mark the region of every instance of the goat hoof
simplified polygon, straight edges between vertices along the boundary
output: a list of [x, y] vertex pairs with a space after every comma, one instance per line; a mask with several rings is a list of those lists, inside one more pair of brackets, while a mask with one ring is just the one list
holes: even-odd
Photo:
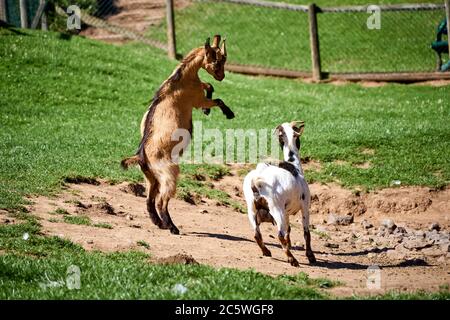
[[226, 115], [227, 120], [228, 119], [232, 119], [236, 117], [235, 116], [233, 112], [232, 112]]
[[299, 267], [299, 265], [298, 261], [294, 258], [289, 258], [288, 260], [291, 265], [291, 266], [298, 267]]
[[272, 256], [271, 252], [267, 249], [264, 251], [263, 252], [263, 256], [270, 257]]
[[312, 254], [308, 254], [307, 257], [310, 264], [316, 263], [316, 259], [314, 255], [315, 254], [310, 253]]
[[178, 229], [179, 228], [177, 228], [174, 226], [170, 228], [170, 230], [171, 234], [178, 235], [180, 233]]

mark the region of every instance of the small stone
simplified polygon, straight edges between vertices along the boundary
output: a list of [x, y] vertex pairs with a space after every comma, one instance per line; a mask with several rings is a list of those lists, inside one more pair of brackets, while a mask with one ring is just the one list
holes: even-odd
[[435, 222], [431, 224], [429, 228], [430, 231], [437, 230], [435, 231], [440, 231], [441, 227], [440, 227], [439, 223]]
[[92, 240], [87, 240], [87, 244], [92, 244], [95, 242]]
[[373, 228], [373, 224], [369, 223], [368, 221], [364, 219], [361, 223], [362, 227], [367, 230], [368, 229]]
[[389, 233], [392, 233], [397, 227], [392, 219], [384, 219], [381, 223], [382, 226], [386, 228]]
[[328, 217], [327, 222], [330, 225], [350, 225], [352, 222], [353, 224], [353, 215], [339, 216], [335, 214], [331, 213], [330, 213]]
[[424, 238], [425, 236], [425, 232], [421, 230], [416, 230], [414, 234], [418, 237], [420, 237]]
[[323, 245], [326, 247], [330, 248], [335, 249], [339, 248], [339, 245], [337, 244], [332, 243], [328, 242], [327, 242]]
[[370, 252], [370, 254], [369, 252], [367, 256], [369, 259], [374, 258], [378, 255], [377, 254], [373, 252]]
[[131, 227], [136, 228], [140, 228], [138, 229], [142, 228], [142, 226], [138, 224], [132, 224]]
[[205, 209], [204, 209], [200, 211], [201, 214], [205, 214], [209, 212]]
[[183, 284], [177, 283], [172, 289], [173, 292], [177, 294], [181, 294], [181, 295], [186, 293], [188, 291], [187, 286], [186, 288]]
[[450, 251], [450, 244], [448, 243], [443, 243], [445, 244], [441, 244], [440, 247], [441, 251], [445, 253], [449, 253]]
[[445, 256], [441, 256], [441, 257], [437, 259], [437, 262], [441, 263], [445, 263], [446, 261], [446, 257]]
[[405, 228], [403, 227], [397, 227], [394, 232], [396, 234], [400, 234], [404, 235], [408, 233], [407, 232]]
[[401, 250], [394, 249], [393, 251], [392, 249], [387, 251], [386, 252], [386, 256], [391, 259], [398, 260], [403, 260], [406, 256], [406, 254]]
[[131, 214], [127, 214], [126, 217], [127, 220], [133, 220], [134, 218]]
[[412, 250], [415, 249], [415, 250], [419, 250], [430, 247], [433, 245], [433, 242], [427, 242], [422, 240], [416, 239], [412, 239], [404, 242], [403, 245], [406, 249]]

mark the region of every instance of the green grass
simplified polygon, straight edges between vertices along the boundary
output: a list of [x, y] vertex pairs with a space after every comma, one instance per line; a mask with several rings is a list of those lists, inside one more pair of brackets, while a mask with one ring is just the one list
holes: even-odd
[[92, 225], [95, 226], [93, 227], [108, 229], [113, 229], [113, 226], [108, 223], [97, 223]]
[[69, 215], [68, 211], [66, 209], [60, 208], [58, 208], [54, 211], [49, 213], [52, 214], [67, 215]]
[[137, 240], [137, 245], [140, 246], [141, 246], [147, 249], [150, 249], [150, 245], [145, 241], [143, 240], [139, 240], [138, 242]]
[[[15, 209], [27, 202], [22, 196], [29, 194], [49, 195], [60, 189], [66, 177], [82, 176], [104, 178], [114, 182], [125, 180], [138, 181], [142, 179], [139, 170], [122, 171], [119, 165], [120, 160], [134, 152], [139, 142], [139, 122], [154, 92], [175, 66], [174, 62], [168, 61], [163, 53], [137, 44], [121, 47], [108, 45], [76, 37], [66, 40], [58, 34], [0, 29], [0, 72], [5, 80], [0, 82], [1, 99], [0, 134], [0, 208]], [[450, 86], [438, 87], [391, 85], [375, 88], [363, 88], [358, 85], [335, 86], [306, 84], [291, 80], [267, 78], [254, 78], [229, 73], [222, 83], [214, 82], [217, 97], [221, 97], [235, 112], [236, 118], [229, 121], [216, 109], [208, 118], [199, 111], [194, 111], [194, 121], [201, 120], [204, 129], [266, 128], [271, 130], [281, 122], [296, 119], [305, 119], [306, 127], [302, 142], [302, 155], [322, 162], [322, 170], [306, 172], [309, 181], [335, 181], [347, 187], [359, 186], [367, 189], [389, 187], [393, 180], [400, 180], [402, 185], [423, 185], [441, 187], [450, 183], [450, 159], [447, 153], [450, 146], [450, 111], [445, 100], [450, 92]], [[208, 187], [209, 179], [216, 179], [227, 172], [221, 166], [183, 165], [182, 170], [186, 174], [180, 183], [180, 190], [206, 192], [225, 201], [229, 197]], [[362, 162], [370, 162], [371, 166], [367, 169], [356, 168]], [[195, 174], [206, 176], [206, 181], [191, 179]], [[201, 77], [210, 82], [210, 77], [201, 72]], [[373, 154], [363, 151], [370, 148]]]
[[[311, 70], [308, 22], [308, 13], [216, 2], [196, 2], [176, 12], [177, 49], [184, 55], [192, 48], [201, 45], [206, 38], [216, 33], [226, 35], [228, 43], [229, 62], [307, 71]], [[366, 25], [369, 13], [324, 13], [318, 15], [319, 38], [321, 51], [322, 70], [326, 72], [368, 72], [435, 71], [435, 52], [429, 48], [435, 37], [435, 30], [445, 15], [443, 10], [435, 11], [381, 12], [381, 30], [369, 30]], [[320, 6], [366, 5], [367, 1], [356, 0], [352, 1], [323, 0], [316, 3]], [[148, 36], [166, 42], [166, 30], [165, 21], [161, 25], [149, 30]], [[374, 4], [424, 2], [424, 1], [376, 1]], [[308, 5], [307, 1], [295, 0], [290, 2]], [[425, 1], [426, 2], [441, 3], [437, 1]]]
[[64, 222], [71, 224], [81, 225], [85, 225], [89, 226], [92, 225], [92, 222], [90, 218], [86, 216], [64, 216]]
[[317, 287], [322, 288], [332, 288], [343, 284], [338, 281], [333, 281], [329, 279], [323, 278], [310, 278], [309, 275], [303, 272], [301, 272], [295, 275], [288, 275], [284, 274], [277, 277], [279, 279], [291, 284], [295, 284], [303, 286]]

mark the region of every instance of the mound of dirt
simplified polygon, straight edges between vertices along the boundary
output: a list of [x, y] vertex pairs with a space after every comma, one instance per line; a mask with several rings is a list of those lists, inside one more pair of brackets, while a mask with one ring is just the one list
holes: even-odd
[[156, 259], [156, 263], [161, 264], [180, 264], [187, 265], [198, 264], [198, 263], [191, 255], [181, 254], [177, 254], [175, 255], [163, 258]]
[[78, 200], [77, 205], [78, 209], [74, 212], [79, 213], [93, 215], [101, 215], [105, 214], [112, 215], [116, 215], [116, 213], [114, 209], [108, 202], [104, 201], [100, 202], [101, 203], [89, 204], [85, 204], [79, 201]]
[[145, 193], [146, 189], [145, 188], [142, 184], [136, 183], [129, 183], [129, 184], [121, 188], [121, 192], [122, 191], [126, 193], [129, 193], [133, 194], [138, 197], [146, 197]]
[[85, 177], [81, 176], [75, 176], [73, 177], [66, 177], [64, 180], [64, 182], [71, 184], [83, 184], [100, 185], [100, 182], [94, 178]]

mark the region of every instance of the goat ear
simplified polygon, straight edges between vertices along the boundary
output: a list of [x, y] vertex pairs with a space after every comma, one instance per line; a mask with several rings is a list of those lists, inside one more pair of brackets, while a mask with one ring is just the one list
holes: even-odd
[[210, 43], [210, 38], [208, 37], [205, 42], [204, 47], [206, 49], [210, 49], [211, 48]]
[[220, 39], [221, 41], [221, 36], [219, 35], [215, 35], [213, 39], [213, 43], [212, 46], [213, 48], [217, 48], [219, 47]]
[[293, 121], [292, 123], [291, 121], [291, 126], [294, 131], [295, 135], [297, 136], [301, 136], [303, 132], [304, 128], [304, 121]]
[[283, 131], [282, 125], [279, 125], [274, 129], [273, 134], [277, 136], [278, 136], [282, 135]]
[[227, 57], [226, 44], [226, 40], [225, 37], [222, 43], [221, 50], [222, 54], [225, 58]]

